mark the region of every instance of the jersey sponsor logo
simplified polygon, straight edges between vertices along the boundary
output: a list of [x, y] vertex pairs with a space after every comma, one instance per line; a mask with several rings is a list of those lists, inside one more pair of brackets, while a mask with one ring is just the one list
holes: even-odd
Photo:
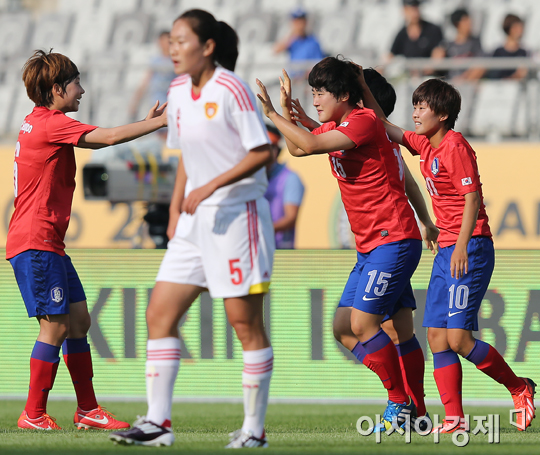
[[54, 287], [51, 291], [51, 298], [53, 302], [58, 303], [62, 301], [64, 297], [63, 294], [63, 289], [59, 287]]
[[20, 130], [23, 134], [27, 133], [31, 133], [33, 126], [25, 121], [24, 121], [20, 129]]
[[363, 297], [364, 302], [365, 301], [370, 301], [379, 299], [379, 297], [376, 297], [370, 298], [365, 295]]
[[381, 233], [381, 237], [385, 237], [390, 235], [389, 234], [388, 230], [382, 230]]
[[437, 156], [432, 162], [431, 167], [432, 174], [435, 176], [439, 173], [439, 160]]
[[464, 311], [450, 312], [449, 310], [448, 315], [448, 317], [451, 317], [455, 315], [463, 312]]
[[347, 122], [343, 122], [338, 126], [341, 127], [347, 127], [349, 124], [349, 122], [345, 121]]
[[263, 273], [263, 278], [269, 278], [269, 274], [266, 270], [264, 274]]
[[461, 181], [463, 186], [471, 185], [472, 183], [472, 178], [470, 177], [465, 177], [467, 178], [462, 178]]
[[217, 113], [218, 111], [218, 107], [217, 103], [211, 102], [209, 102], [205, 104], [205, 114], [208, 119], [212, 119]]

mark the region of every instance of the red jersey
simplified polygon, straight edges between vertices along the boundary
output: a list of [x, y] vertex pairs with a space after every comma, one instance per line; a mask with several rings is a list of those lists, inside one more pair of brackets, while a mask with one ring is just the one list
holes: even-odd
[[77, 144], [81, 136], [97, 128], [96, 126], [86, 125], [70, 118], [58, 110], [50, 110], [45, 107], [35, 107], [31, 114], [26, 117], [21, 127], [16, 147], [14, 168], [15, 210], [10, 222], [6, 245], [6, 258], [10, 259], [20, 253], [30, 249], [49, 251], [64, 255], [64, 237], [69, 224], [75, 181], [76, 166], [73, 145]]
[[355, 143], [355, 148], [328, 153], [332, 174], [337, 178], [342, 198], [356, 242], [357, 251], [366, 253], [383, 244], [409, 239], [422, 239], [413, 212], [409, 204], [404, 188], [403, 161], [399, 150], [389, 139], [383, 124], [371, 109], [364, 109], [355, 108], [338, 127], [335, 122], [329, 122], [312, 131], [317, 135], [333, 130], [340, 131]]
[[438, 148], [432, 148], [428, 138], [410, 131], [406, 131], [403, 136], [404, 144], [414, 155], [420, 155], [420, 167], [426, 182], [427, 189], [431, 196], [434, 214], [437, 219], [436, 224], [440, 231], [438, 242], [443, 247], [451, 246], [456, 243], [461, 227], [465, 202], [464, 195], [473, 192], [478, 191], [481, 201], [477, 222], [472, 235], [492, 237], [485, 208], [477, 164], [476, 154], [470, 145], [460, 133], [450, 130], [446, 134]]

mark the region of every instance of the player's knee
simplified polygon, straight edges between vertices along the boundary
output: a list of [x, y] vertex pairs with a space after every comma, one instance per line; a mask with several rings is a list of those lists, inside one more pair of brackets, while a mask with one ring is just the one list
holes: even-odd
[[[91, 317], [89, 313], [87, 313], [83, 316], [77, 321], [78, 331], [82, 333], [84, 335], [83, 336], [87, 334], [90, 328], [91, 324]], [[71, 323], [71, 327], [73, 327], [73, 323]]]
[[360, 339], [362, 338], [365, 333], [365, 326], [357, 320], [351, 320], [351, 330], [354, 335]]

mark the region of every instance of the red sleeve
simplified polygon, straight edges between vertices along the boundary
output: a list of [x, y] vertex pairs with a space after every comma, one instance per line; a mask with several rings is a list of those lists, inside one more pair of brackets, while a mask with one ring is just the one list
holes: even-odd
[[65, 144], [76, 145], [79, 141], [82, 135], [95, 130], [97, 126], [88, 125], [72, 119], [59, 111], [50, 117], [47, 123], [47, 131], [49, 143], [60, 144]]
[[466, 194], [479, 190], [481, 185], [478, 174], [476, 159], [473, 150], [461, 144], [455, 144], [445, 155], [442, 163], [448, 172], [453, 185], [456, 189], [459, 195], [463, 196]]
[[336, 129], [347, 136], [351, 140], [352, 140], [357, 147], [372, 142], [376, 131], [376, 122], [380, 120], [372, 116], [365, 114], [357, 114], [355, 115], [349, 115], [345, 122], [341, 123]]
[[411, 131], [405, 131], [403, 134], [403, 144], [409, 151], [413, 156], [420, 155], [422, 150], [425, 145], [425, 141], [429, 141], [425, 136], [421, 136]]
[[311, 133], [315, 135], [319, 135], [332, 129], [330, 128], [328, 123], [323, 123], [323, 124], [311, 131]]

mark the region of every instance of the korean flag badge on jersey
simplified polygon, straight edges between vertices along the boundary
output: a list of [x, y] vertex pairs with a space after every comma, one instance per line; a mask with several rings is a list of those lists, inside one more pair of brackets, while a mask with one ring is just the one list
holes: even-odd
[[347, 127], [349, 124], [349, 122], [345, 121], [346, 122], [342, 122], [339, 126], [340, 127]]
[[472, 185], [472, 179], [471, 177], [461, 178], [462, 186]]
[[431, 166], [431, 170], [434, 177], [435, 176], [439, 173], [439, 160], [437, 156], [432, 162]]

